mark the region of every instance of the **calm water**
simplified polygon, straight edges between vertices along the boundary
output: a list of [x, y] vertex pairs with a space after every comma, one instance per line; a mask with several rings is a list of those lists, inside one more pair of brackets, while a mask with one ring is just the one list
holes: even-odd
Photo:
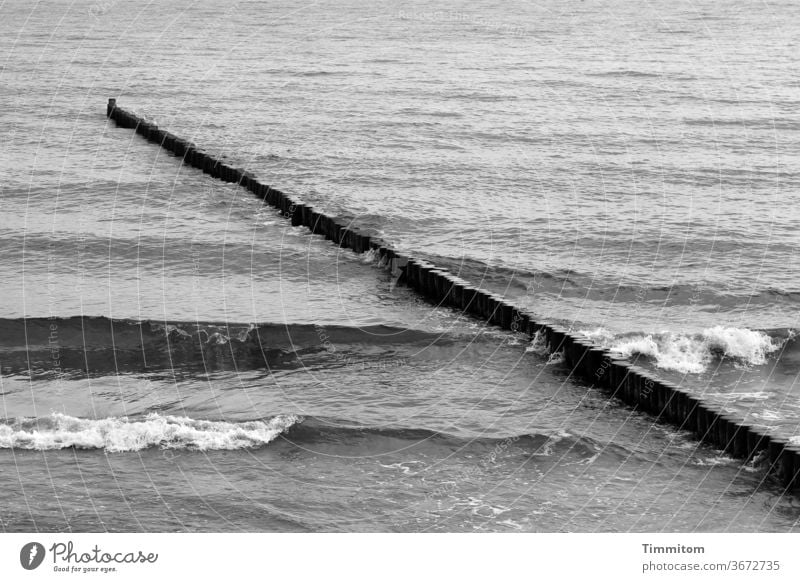
[[798, 243], [800, 7], [791, 2], [679, 2], [656, 6], [622, 2], [468, 3], [381, 3], [350, 0], [336, 3], [240, 2], [223, 8], [210, 2], [5, 2], [0, 8], [0, 195], [0, 298], [0, 525], [4, 531], [791, 531], [800, 522], [800, 504], [756, 466], [743, 465], [568, 378], [567, 370], [537, 346], [416, 298], [370, 261], [290, 225], [244, 190], [213, 180], [104, 119], [109, 97], [301, 199], [379, 231], [386, 239], [626, 354], [644, 354], [650, 367], [687, 388], [787, 437], [800, 436], [799, 351], [794, 338], [800, 312]]

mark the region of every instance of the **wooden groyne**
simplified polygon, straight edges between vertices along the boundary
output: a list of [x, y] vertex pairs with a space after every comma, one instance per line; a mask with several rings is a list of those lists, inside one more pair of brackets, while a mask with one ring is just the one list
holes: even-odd
[[630, 360], [594, 345], [586, 338], [550, 322], [534, 320], [533, 315], [513, 305], [499, 296], [478, 288], [429, 262], [398, 252], [388, 243], [352, 225], [349, 220], [329, 216], [293, 199], [285, 193], [261, 182], [250, 172], [228, 165], [186, 140], [180, 138], [116, 106], [116, 99], [109, 99], [106, 115], [121, 127], [133, 129], [144, 138], [171, 152], [187, 164], [223, 181], [238, 184], [280, 211], [295, 226], [303, 226], [342, 247], [361, 253], [371, 251], [399, 277], [399, 283], [405, 283], [436, 304], [448, 306], [507, 330], [543, 339], [552, 352], [561, 352], [572, 376], [606, 392], [638, 410], [651, 414], [658, 420], [692, 432], [702, 441], [718, 447], [732, 456], [750, 461], [758, 460], [765, 464], [769, 473], [777, 477], [787, 490], [796, 489], [800, 483], [800, 447], [757, 427], [746, 425], [744, 419], [727, 413], [715, 405], [703, 401], [669, 382], [656, 378]]

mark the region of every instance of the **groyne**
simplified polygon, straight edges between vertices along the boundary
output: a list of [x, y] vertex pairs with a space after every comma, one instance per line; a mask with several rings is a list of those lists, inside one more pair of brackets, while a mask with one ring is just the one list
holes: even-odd
[[360, 253], [371, 251], [399, 277], [398, 283], [407, 285], [434, 303], [456, 309], [504, 329], [544, 341], [551, 352], [561, 352], [572, 376], [608, 393], [636, 409], [649, 414], [658, 420], [692, 432], [701, 440], [721, 449], [730, 455], [750, 462], [756, 460], [766, 465], [767, 471], [778, 479], [787, 490], [795, 490], [800, 484], [800, 447], [768, 432], [764, 428], [747, 425], [744, 420], [690, 394], [678, 386], [655, 377], [632, 361], [600, 348], [584, 337], [552, 322], [535, 320], [533, 315], [496, 295], [481, 289], [425, 260], [402, 253], [369, 231], [360, 230], [348, 220], [329, 216], [260, 181], [251, 172], [230, 166], [188, 141], [172, 134], [117, 106], [115, 99], [109, 99], [106, 115], [119, 126], [132, 129], [144, 138], [174, 154], [184, 163], [223, 181], [238, 184], [280, 211], [295, 226], [303, 226], [342, 247]]

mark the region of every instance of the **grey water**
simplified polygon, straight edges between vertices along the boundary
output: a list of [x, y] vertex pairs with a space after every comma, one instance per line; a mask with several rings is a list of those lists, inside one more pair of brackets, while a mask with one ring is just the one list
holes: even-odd
[[623, 354], [638, 355], [657, 373], [771, 431], [800, 441], [798, 318], [800, 307], [798, 244], [800, 7], [790, 2], [459, 2], [133, 2], [6, 2], [0, 5], [0, 298], [0, 531], [794, 531], [800, 518], [799, 502], [757, 464], [732, 459], [570, 377], [558, 357], [523, 338], [421, 300], [374, 263], [288, 223], [244, 189], [216, 181], [104, 118], [109, 98], [324, 211], [373, 229], [405, 252], [422, 257]]

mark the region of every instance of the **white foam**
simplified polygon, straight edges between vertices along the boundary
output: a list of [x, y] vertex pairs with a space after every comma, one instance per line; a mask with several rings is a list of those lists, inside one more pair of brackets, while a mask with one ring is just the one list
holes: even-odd
[[723, 455], [713, 457], [704, 457], [706, 458], [698, 457], [692, 459], [693, 463], [698, 466], [715, 466], [724, 465], [739, 464], [736, 460], [730, 457]]
[[262, 446], [274, 440], [277, 436], [302, 419], [294, 415], [279, 415], [267, 421], [232, 422], [197, 420], [186, 417], [164, 416], [153, 413], [140, 420], [114, 417], [94, 420], [74, 417], [55, 412], [48, 418], [37, 422], [29, 420], [10, 425], [0, 425], [0, 448], [12, 448], [42, 450], [50, 450], [72, 447], [84, 449], [101, 449], [111, 452], [137, 451], [151, 447], [171, 449], [218, 450], [230, 450]]
[[380, 258], [379, 252], [375, 249], [371, 248], [365, 252], [361, 254], [360, 258], [361, 262], [367, 264], [371, 264], [379, 262]]
[[717, 325], [716, 327], [704, 330], [702, 336], [711, 350], [729, 357], [737, 358], [748, 364], [759, 365], [766, 363], [766, 355], [780, 349], [780, 342], [775, 342], [765, 333], [747, 329], [733, 328], [725, 328]]
[[659, 336], [650, 335], [629, 337], [613, 343], [610, 348], [626, 357], [636, 354], [647, 356], [654, 360], [657, 367], [665, 369], [678, 371], [682, 373], [700, 373], [704, 371], [712, 359], [712, 355], [701, 342], [694, 341], [691, 337], [669, 334], [663, 334]]
[[230, 342], [230, 338], [223, 334], [219, 332], [215, 332], [210, 334], [206, 343], [209, 345], [225, 345]]
[[757, 400], [768, 400], [773, 395], [769, 392], [763, 391], [758, 391], [754, 392], [722, 392], [716, 393], [708, 392], [704, 392], [704, 396], [707, 398], [728, 400], [733, 401], [741, 401], [745, 402]]
[[549, 353], [547, 345], [545, 340], [545, 336], [541, 331], [537, 331], [531, 340], [529, 345], [525, 351], [529, 353], [534, 353], [534, 354], [543, 356]]
[[601, 343], [606, 343], [614, 339], [614, 334], [610, 331], [603, 327], [599, 327], [594, 329], [579, 329], [578, 332], [593, 341]]
[[740, 328], [716, 326], [704, 330], [698, 335], [677, 334], [669, 332], [657, 334], [640, 334], [620, 336], [614, 336], [602, 328], [591, 330], [580, 330], [583, 334], [625, 357], [629, 357], [636, 354], [651, 358], [657, 367], [682, 373], [703, 373], [716, 356], [725, 356], [744, 366], [766, 364], [768, 354], [780, 349], [781, 342], [775, 340], [763, 332]]

